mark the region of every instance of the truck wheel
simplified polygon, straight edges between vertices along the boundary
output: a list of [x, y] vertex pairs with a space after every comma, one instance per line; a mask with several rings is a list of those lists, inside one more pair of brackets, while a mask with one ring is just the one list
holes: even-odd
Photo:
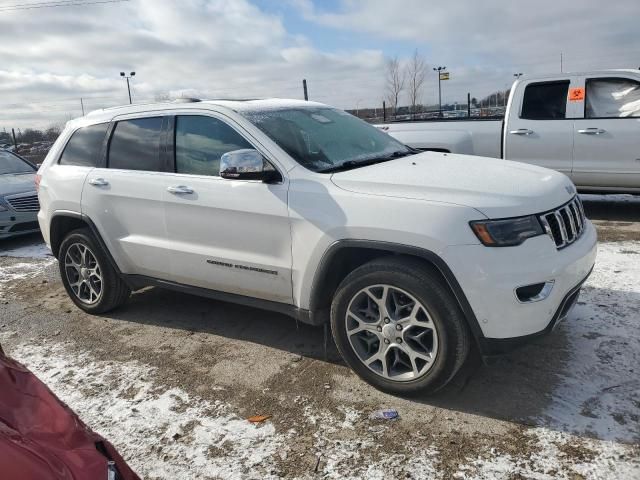
[[369, 262], [350, 273], [338, 287], [331, 309], [331, 322], [333, 337], [343, 358], [358, 375], [378, 389], [394, 394], [433, 393], [447, 384], [463, 365], [469, 351], [471, 337], [459, 306], [449, 289], [439, 275], [422, 266], [415, 260], [402, 257], [388, 257]]
[[106, 312], [124, 304], [131, 292], [111, 265], [105, 254], [92, 234], [88, 229], [83, 228], [73, 231], [66, 236], [60, 247], [58, 258], [60, 272], [63, 284], [69, 296], [78, 307], [89, 313], [97, 314]]

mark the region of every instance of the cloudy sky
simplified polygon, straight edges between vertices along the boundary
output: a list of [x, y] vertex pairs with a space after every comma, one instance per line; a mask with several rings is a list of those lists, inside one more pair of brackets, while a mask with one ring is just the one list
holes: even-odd
[[429, 76], [423, 92], [423, 103], [434, 103], [437, 98], [437, 79], [430, 67], [444, 65], [451, 73], [451, 80], [443, 84], [443, 101], [465, 101], [467, 91], [479, 98], [495, 90], [506, 89], [516, 71], [530, 74], [559, 71], [562, 51], [565, 70], [640, 67], [640, 0], [527, 0], [315, 0], [58, 0], [55, 7], [46, 7], [46, 0], [0, 0], [0, 128], [45, 127], [80, 115], [80, 97], [88, 110], [128, 102], [126, 85], [119, 72], [136, 70], [132, 83], [133, 102], [152, 101], [159, 95], [195, 95], [208, 98], [272, 96], [302, 98], [301, 78], [308, 79], [310, 98], [344, 108], [380, 105], [384, 94], [384, 57], [406, 58], [417, 48], [429, 63]]

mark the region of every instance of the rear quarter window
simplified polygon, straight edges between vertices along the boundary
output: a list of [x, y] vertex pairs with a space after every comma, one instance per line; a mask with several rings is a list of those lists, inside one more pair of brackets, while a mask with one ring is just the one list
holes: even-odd
[[67, 143], [59, 160], [59, 164], [66, 165], [96, 167], [108, 127], [108, 123], [104, 123], [85, 127], [77, 130], [71, 137]]
[[160, 149], [163, 121], [163, 117], [143, 118], [119, 121], [116, 125], [110, 142], [108, 158], [108, 168], [117, 169], [152, 171], [165, 171], [160, 156]]

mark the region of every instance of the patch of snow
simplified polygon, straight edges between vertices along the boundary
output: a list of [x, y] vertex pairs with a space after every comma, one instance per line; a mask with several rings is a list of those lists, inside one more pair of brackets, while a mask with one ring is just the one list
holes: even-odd
[[[628, 446], [612, 442], [578, 438], [570, 434], [550, 430], [546, 428], [534, 428], [527, 431], [527, 435], [532, 437], [533, 452], [527, 457], [514, 458], [512, 455], [499, 452], [493, 448], [465, 464], [459, 466], [454, 478], [468, 480], [509, 480], [515, 478], [523, 478], [541, 480], [572, 480], [576, 478], [585, 478], [597, 480], [615, 479], [620, 480], [634, 480], [640, 477], [640, 463], [637, 458], [630, 457], [633, 453]], [[584, 448], [588, 461], [583, 462], [570, 457], [562, 451], [562, 447], [579, 445]]]
[[136, 472], [143, 478], [218, 478], [222, 479], [277, 478], [272, 472], [274, 457], [283, 451], [283, 436], [276, 433], [272, 423], [255, 425], [235, 415], [226, 404], [219, 402], [210, 403], [191, 396], [178, 388], [160, 389], [149, 379], [154, 373], [146, 366], [136, 362], [121, 363], [94, 361], [86, 354], [68, 354], [62, 346], [46, 347], [23, 345], [12, 350], [14, 358], [25, 364], [86, 422], [92, 428], [110, 440]]
[[583, 202], [592, 202], [596, 201], [605, 202], [614, 202], [633, 203], [637, 202], [640, 206], [640, 195], [622, 194], [580, 194], [580, 197]]
[[0, 292], [11, 286], [11, 283], [16, 281], [30, 278], [34, 278], [42, 274], [45, 269], [54, 262], [54, 258], [49, 260], [42, 260], [28, 263], [24, 262], [0, 266]]
[[640, 440], [640, 243], [636, 242], [600, 243], [595, 269], [582, 290], [579, 303], [566, 320], [558, 328], [567, 331], [570, 356], [568, 363], [558, 369], [561, 384], [554, 389], [551, 403], [538, 423], [557, 429], [594, 436], [601, 439], [636, 442]]
[[51, 250], [43, 243], [35, 243], [37, 244], [32, 244], [9, 249], [0, 251], [0, 257], [32, 258], [48, 258], [52, 257]]

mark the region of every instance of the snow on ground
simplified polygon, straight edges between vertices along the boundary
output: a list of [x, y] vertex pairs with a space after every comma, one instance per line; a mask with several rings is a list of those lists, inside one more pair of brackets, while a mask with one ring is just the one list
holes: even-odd
[[11, 287], [11, 285], [14, 281], [38, 277], [46, 268], [55, 261], [52, 259], [48, 259], [27, 263], [28, 262], [23, 262], [2, 266], [0, 269], [0, 293]]
[[[640, 461], [637, 448], [640, 441], [640, 242], [600, 244], [596, 268], [585, 286], [579, 304], [566, 321], [558, 327], [566, 331], [568, 361], [557, 369], [558, 383], [543, 414], [533, 421], [536, 427], [524, 431], [531, 444], [530, 453], [510, 454], [493, 447], [490, 436], [480, 454], [462, 460], [454, 477], [461, 479], [510, 479], [514, 478], [555, 479], [640, 479]], [[254, 425], [239, 417], [232, 406], [221, 402], [208, 402], [175, 388], [156, 384], [154, 370], [137, 361], [115, 362], [94, 361], [89, 352], [79, 354], [61, 343], [12, 345], [11, 354], [30, 368], [91, 427], [109, 439], [143, 478], [277, 478], [279, 460], [287, 458], [298, 435], [294, 429], [279, 432], [271, 422]], [[395, 428], [395, 422], [376, 422], [368, 419], [369, 413], [346, 406], [337, 413], [311, 406], [301, 397], [294, 400], [304, 414], [304, 421], [315, 428], [312, 441], [314, 452], [323, 452], [318, 475], [324, 479], [389, 478], [442, 479], [444, 475], [441, 466], [441, 452], [418, 435], [409, 456], [380, 451], [378, 437], [381, 431]], [[37, 260], [35, 264], [19, 263], [0, 268], [0, 289], [16, 275], [37, 276], [46, 261]], [[353, 430], [355, 436], [347, 439], [336, 433]], [[316, 473], [308, 473], [301, 478], [318, 478]]]
[[193, 398], [180, 389], [159, 387], [152, 382], [153, 371], [139, 363], [94, 362], [88, 354], [69, 355], [62, 346], [42, 347], [23, 345], [14, 356], [27, 365], [92, 428], [102, 434], [112, 442], [135, 471], [143, 478], [223, 478], [227, 479], [258, 478], [277, 478], [269, 472], [274, 459], [280, 452], [286, 435], [276, 433], [272, 424], [268, 423], [256, 426], [236, 416], [227, 405], [218, 402], [212, 403]]
[[10, 264], [0, 267], [0, 293], [11, 287], [13, 281], [38, 277], [44, 270], [44, 269], [55, 261], [49, 248], [44, 243], [40, 242], [23, 246], [0, 251], [0, 257], [20, 258], [30, 260], [17, 263]]
[[561, 384], [555, 389], [552, 403], [545, 413], [544, 422], [552, 426], [592, 435], [599, 438], [640, 443], [640, 243], [636, 242], [600, 243], [595, 270], [582, 291], [579, 302], [566, 324], [559, 326], [568, 332], [570, 357], [569, 364], [560, 370]]

